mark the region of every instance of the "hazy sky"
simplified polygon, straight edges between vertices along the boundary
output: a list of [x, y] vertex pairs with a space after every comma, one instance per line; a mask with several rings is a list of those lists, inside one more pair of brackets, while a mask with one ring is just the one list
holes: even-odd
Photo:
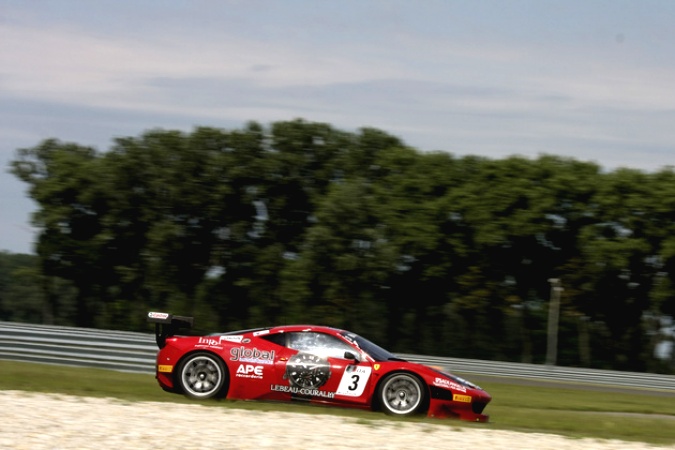
[[253, 120], [263, 124], [299, 118], [328, 124], [349, 132], [368, 125], [397, 136], [420, 151], [443, 150], [458, 155], [479, 155], [497, 159], [516, 154], [534, 158], [543, 153], [596, 162], [609, 170], [624, 166], [649, 171], [675, 164], [675, 0], [406, 0], [240, 0], [154, 0], [0, 0], [0, 180], [0, 250], [30, 254], [34, 237], [29, 218], [36, 205], [27, 196], [26, 185], [6, 171], [18, 148], [31, 147], [50, 137], [107, 150], [115, 136], [137, 136], [152, 128], [192, 130], [195, 125], [236, 129]]

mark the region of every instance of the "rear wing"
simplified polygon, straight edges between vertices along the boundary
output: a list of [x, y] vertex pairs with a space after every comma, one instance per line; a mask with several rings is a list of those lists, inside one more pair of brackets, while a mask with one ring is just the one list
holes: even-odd
[[155, 324], [155, 334], [157, 346], [161, 349], [165, 346], [166, 340], [167, 338], [175, 335], [179, 329], [184, 328], [188, 329], [192, 328], [194, 319], [192, 317], [178, 316], [167, 313], [159, 312], [148, 312], [147, 317], [148, 322]]

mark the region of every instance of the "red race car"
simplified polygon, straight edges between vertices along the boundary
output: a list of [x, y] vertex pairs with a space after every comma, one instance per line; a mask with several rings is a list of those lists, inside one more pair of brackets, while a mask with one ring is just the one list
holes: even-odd
[[489, 417], [482, 412], [492, 398], [485, 390], [463, 379], [435, 368], [404, 360], [364, 338], [351, 332], [324, 326], [306, 325], [289, 325], [196, 336], [177, 336], [178, 329], [191, 327], [194, 319], [160, 312], [148, 312], [148, 321], [155, 324], [156, 338], [159, 349], [156, 362], [156, 377], [162, 389], [197, 399], [220, 397], [244, 400], [301, 401], [384, 411], [388, 414], [400, 416], [425, 414], [429, 417], [451, 417], [485, 423]]

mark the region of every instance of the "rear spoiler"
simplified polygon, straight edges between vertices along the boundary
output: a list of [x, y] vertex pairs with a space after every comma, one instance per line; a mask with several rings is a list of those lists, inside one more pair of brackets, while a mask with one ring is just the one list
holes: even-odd
[[193, 325], [193, 317], [178, 316], [167, 313], [159, 312], [148, 312], [147, 317], [148, 322], [155, 324], [155, 334], [157, 346], [161, 349], [165, 346], [166, 340], [167, 338], [175, 335], [179, 329], [184, 328], [190, 329]]

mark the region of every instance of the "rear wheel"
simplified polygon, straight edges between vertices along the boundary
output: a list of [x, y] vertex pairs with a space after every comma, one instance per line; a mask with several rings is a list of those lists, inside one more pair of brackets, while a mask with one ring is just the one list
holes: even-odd
[[206, 399], [222, 395], [227, 381], [227, 372], [221, 360], [214, 355], [204, 352], [200, 352], [189, 355], [181, 362], [178, 373], [178, 382], [184, 394], [190, 398], [199, 399]]
[[395, 373], [385, 378], [378, 388], [378, 396], [379, 404], [386, 414], [404, 416], [420, 413], [426, 399], [426, 394], [422, 383], [418, 378], [411, 374], [407, 373]]

